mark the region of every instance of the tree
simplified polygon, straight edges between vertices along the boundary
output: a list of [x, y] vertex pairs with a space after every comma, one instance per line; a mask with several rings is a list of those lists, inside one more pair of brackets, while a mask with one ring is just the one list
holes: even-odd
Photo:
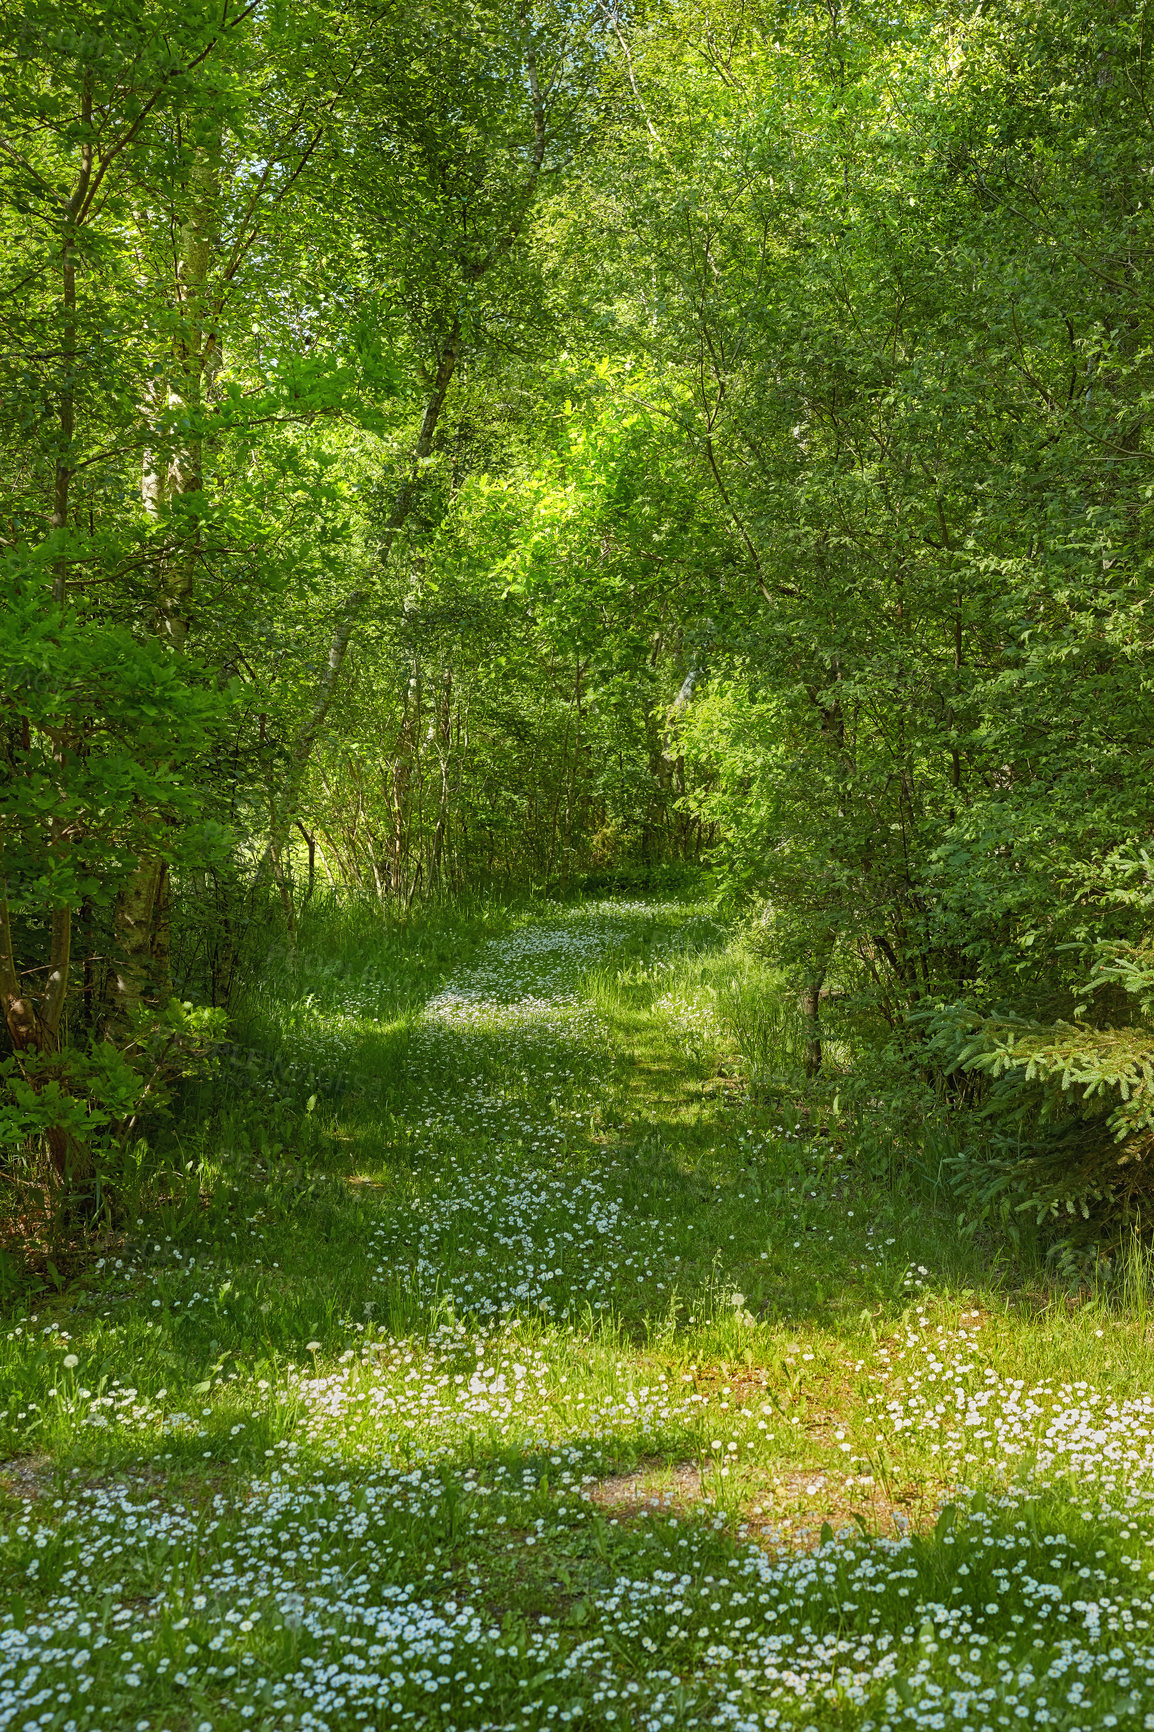
[[411, 15], [363, 14], [358, 45], [357, 108], [351, 116], [353, 174], [340, 177], [340, 191], [366, 259], [368, 281], [384, 285], [399, 307], [408, 364], [424, 385], [424, 403], [410, 448], [398, 461], [393, 493], [376, 521], [377, 546], [370, 566], [337, 604], [328, 650], [311, 704], [292, 741], [276, 795], [265, 860], [281, 878], [280, 861], [297, 810], [306, 766], [328, 718], [349, 648], [374, 587], [382, 581], [416, 505], [445, 403], [461, 366], [494, 344], [508, 344], [532, 317], [533, 280], [527, 257], [527, 228], [544, 182], [562, 166], [582, 132], [581, 98], [590, 78], [588, 21], [545, 5], [511, 8], [481, 0], [464, 10], [422, 9]]

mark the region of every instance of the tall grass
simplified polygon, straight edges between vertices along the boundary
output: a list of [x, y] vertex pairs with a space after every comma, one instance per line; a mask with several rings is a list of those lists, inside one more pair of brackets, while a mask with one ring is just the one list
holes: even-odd
[[820, 1021], [823, 1072], [817, 1081], [806, 1074], [806, 1047], [812, 1031], [800, 1010], [798, 992], [785, 971], [767, 962], [745, 940], [717, 922], [704, 918], [683, 932], [676, 947], [650, 958], [643, 967], [635, 962], [608, 975], [603, 970], [594, 988], [602, 994], [628, 990], [636, 1007], [657, 1007], [687, 1032], [692, 1026], [698, 1038], [736, 1055], [754, 1099], [766, 1100], [812, 1093], [837, 1084], [852, 1064], [851, 1047], [839, 1027], [834, 1006], [823, 1000]]

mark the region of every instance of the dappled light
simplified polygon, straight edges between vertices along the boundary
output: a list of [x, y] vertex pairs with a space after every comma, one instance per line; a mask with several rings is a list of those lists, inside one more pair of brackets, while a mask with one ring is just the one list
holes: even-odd
[[0, 1732], [1091, 1732], [1154, 1728], [1154, 96], [1150, 8], [1133, 0], [820, 0], [22, 0], [0, 10]]
[[[1020, 1711], [1042, 1724], [1057, 1693], [1085, 1727], [1136, 1710], [1154, 1691], [1148, 1575], [1154, 1566], [1154, 1400], [1129, 1382], [1150, 1361], [1146, 1340], [1092, 1307], [1041, 1365], [1034, 1325], [1017, 1321], [949, 1222], [902, 1219], [917, 1198], [909, 1189], [885, 1233], [868, 1208], [870, 1178], [843, 1140], [787, 1123], [744, 1083], [736, 1095], [702, 1092], [709, 1073], [735, 1065], [714, 1005], [693, 983], [725, 972], [726, 930], [690, 904], [616, 902], [548, 908], [488, 938], [411, 1012], [402, 1062], [380, 1075], [381, 1095], [344, 1101], [345, 1143], [330, 1143], [328, 1226], [308, 1191], [277, 1221], [255, 1183], [193, 1236], [132, 1234], [94, 1270], [98, 1287], [7, 1333], [5, 1447], [33, 1444], [28, 1468], [0, 1468], [11, 1518], [3, 1552], [13, 1595], [2, 1665], [10, 1717], [21, 1725], [43, 1705], [78, 1727], [112, 1712], [159, 1726], [182, 1714], [209, 1725], [505, 1727], [512, 1724], [821, 1726], [829, 1713], [930, 1726], [946, 1701], [976, 1718]], [[333, 981], [325, 1014], [376, 1052], [372, 1000]], [[1086, 1336], [1099, 1345], [1093, 1377], [1069, 1371]], [[280, 1017], [304, 1048], [312, 1037], [287, 996]]]

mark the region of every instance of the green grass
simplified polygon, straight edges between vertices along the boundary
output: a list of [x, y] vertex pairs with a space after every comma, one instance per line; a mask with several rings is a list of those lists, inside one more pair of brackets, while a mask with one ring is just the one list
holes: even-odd
[[1122, 1290], [1069, 1294], [996, 1242], [966, 1234], [916, 1161], [899, 1162], [885, 1114], [862, 1129], [798, 1086], [795, 1017], [776, 980], [706, 911], [685, 902], [443, 911], [388, 930], [374, 913], [323, 906], [258, 971], [224, 1076], [188, 1100], [179, 1139], [141, 1178], [127, 1225], [63, 1294], [40, 1293], [0, 1336], [0, 1479], [5, 1489], [0, 1626], [0, 1725], [78, 1728], [627, 1727], [1139, 1726], [1152, 1713], [1149, 1269], [1136, 1249]]

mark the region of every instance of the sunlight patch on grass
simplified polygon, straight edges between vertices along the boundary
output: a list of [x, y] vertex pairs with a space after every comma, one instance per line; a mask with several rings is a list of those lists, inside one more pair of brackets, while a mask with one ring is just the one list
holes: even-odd
[[125, 1230], [82, 1286], [11, 1322], [0, 1335], [0, 1592], [0, 1726], [332, 1732], [350, 1726], [454, 1728], [857, 1728], [1141, 1725], [1154, 1699], [1154, 1381], [1147, 1328], [1092, 1295], [1074, 1305], [984, 1262], [915, 1175], [881, 1186], [860, 1151], [775, 1099], [751, 1100], [724, 1026], [678, 982], [722, 984], [730, 939], [701, 909], [612, 902], [513, 916], [455, 961], [443, 927], [434, 947], [359, 931], [355, 970], [331, 972], [310, 1007], [296, 966], [282, 962], [285, 1014], [266, 981], [267, 1014], [296, 1053], [340, 1049], [345, 1085], [212, 1153], [194, 1209], [175, 1198]]

